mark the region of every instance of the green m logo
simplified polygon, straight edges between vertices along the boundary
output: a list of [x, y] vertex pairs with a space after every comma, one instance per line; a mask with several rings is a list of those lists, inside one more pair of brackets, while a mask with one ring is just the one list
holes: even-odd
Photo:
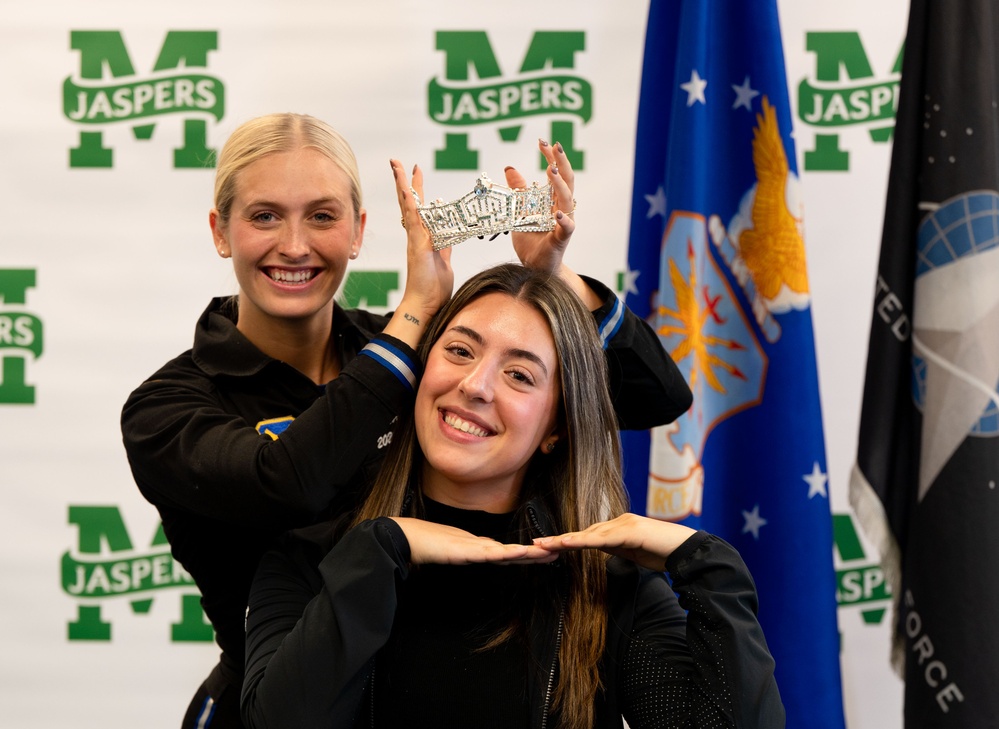
[[33, 404], [35, 400], [35, 388], [26, 382], [26, 361], [28, 353], [36, 359], [41, 356], [43, 348], [43, 324], [35, 315], [22, 311], [6, 309], [6, 305], [22, 305], [26, 303], [26, 291], [36, 285], [36, 272], [32, 269], [0, 269], [0, 304], [5, 305], [0, 310], [0, 404]]
[[850, 514], [833, 514], [833, 521], [835, 545], [841, 568], [836, 570], [837, 582], [837, 601], [840, 608], [859, 607], [864, 622], [873, 625], [881, 623], [891, 599], [891, 593], [881, 566], [867, 557]]
[[[469, 133], [463, 130], [487, 124], [495, 126], [502, 142], [515, 142], [520, 134], [522, 119], [540, 115], [552, 117], [549, 140], [562, 143], [574, 169], [584, 169], [584, 153], [574, 146], [574, 121], [563, 118], [575, 116], [585, 124], [592, 115], [592, 88], [589, 82], [564, 70], [575, 68], [575, 55], [585, 49], [585, 32], [536, 31], [522, 61], [517, 79], [504, 79], [486, 31], [437, 31], [436, 48], [445, 54], [445, 79], [431, 79], [428, 88], [428, 113], [432, 120], [446, 128], [444, 149], [436, 150], [435, 169], [466, 170], [478, 169], [478, 152], [469, 146]], [[468, 83], [472, 70], [479, 83]], [[546, 167], [544, 157], [540, 155], [540, 170]]]
[[209, 52], [217, 49], [217, 31], [171, 31], [167, 33], [151, 74], [138, 78], [121, 34], [117, 31], [70, 31], [70, 45], [80, 56], [79, 78], [68, 77], [63, 84], [63, 114], [80, 129], [80, 145], [70, 150], [70, 168], [108, 168], [113, 166], [113, 150], [104, 146], [102, 127], [112, 124], [133, 123], [132, 132], [136, 140], [151, 140], [155, 126], [149, 119], [171, 114], [187, 116], [183, 122], [183, 146], [174, 150], [174, 168], [209, 168], [213, 166], [213, 151], [207, 147], [207, 116], [220, 120], [224, 114], [224, 87], [218, 78], [194, 70], [207, 68]]
[[173, 558], [160, 524], [147, 551], [136, 552], [118, 508], [113, 506], [69, 506], [68, 521], [78, 527], [77, 549], [63, 554], [61, 562], [61, 584], [63, 591], [77, 601], [78, 619], [68, 624], [68, 640], [73, 641], [110, 641], [112, 625], [102, 619], [102, 604], [111, 599], [129, 599], [134, 614], [148, 614], [153, 603], [152, 593], [166, 589], [181, 589], [181, 620], [171, 626], [171, 641], [212, 641], [213, 629], [204, 617], [197, 589], [188, 573]]
[[387, 309], [390, 305], [389, 295], [399, 289], [399, 271], [387, 270], [383, 271], [350, 269], [337, 297], [337, 303], [346, 308]]
[[867, 127], [872, 141], [882, 143], [891, 141], [897, 107], [903, 48], [898, 54], [888, 79], [876, 79], [858, 32], [808, 32], [806, 36], [806, 49], [816, 55], [816, 72], [814, 81], [803, 79], [798, 88], [798, 117], [806, 124], [816, 128], [814, 149], [805, 151], [805, 169], [817, 171], [847, 171], [849, 167], [849, 152], [840, 148], [838, 129], [858, 125]]

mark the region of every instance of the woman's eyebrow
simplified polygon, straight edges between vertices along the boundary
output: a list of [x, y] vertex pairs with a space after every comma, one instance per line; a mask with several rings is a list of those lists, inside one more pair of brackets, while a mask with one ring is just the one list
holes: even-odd
[[463, 334], [479, 344], [484, 344], [484, 338], [475, 330], [463, 325], [455, 325], [450, 327], [449, 331], [455, 331]]
[[527, 359], [537, 364], [542, 370], [546, 377], [548, 373], [546, 365], [540, 357], [531, 351], [517, 348], [510, 348], [505, 351], [505, 355]]
[[[538, 365], [543, 371], [546, 376], [549, 374], [546, 366], [543, 360], [532, 351], [518, 348], [509, 348], [503, 352], [507, 356], [517, 357], [530, 360]], [[468, 337], [480, 345], [485, 343], [483, 337], [475, 330], [463, 325], [455, 325], [448, 331], [456, 331]]]
[[[321, 206], [338, 206], [343, 205], [343, 201], [339, 197], [331, 196], [326, 196], [309, 201], [305, 203], [305, 208], [311, 208]], [[252, 199], [247, 202], [246, 207], [261, 206], [278, 208], [285, 207], [282, 203], [262, 198]]]

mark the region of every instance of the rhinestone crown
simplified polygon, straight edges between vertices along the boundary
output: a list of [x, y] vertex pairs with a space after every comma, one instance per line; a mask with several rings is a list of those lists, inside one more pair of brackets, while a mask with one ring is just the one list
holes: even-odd
[[526, 189], [515, 189], [493, 182], [484, 171], [478, 178], [473, 189], [458, 199], [446, 203], [440, 198], [424, 206], [417, 195], [418, 212], [431, 234], [435, 251], [452, 246], [473, 237], [482, 238], [508, 232], [545, 232], [555, 228], [555, 219], [552, 213], [553, 200], [551, 183], [540, 187], [536, 182]]

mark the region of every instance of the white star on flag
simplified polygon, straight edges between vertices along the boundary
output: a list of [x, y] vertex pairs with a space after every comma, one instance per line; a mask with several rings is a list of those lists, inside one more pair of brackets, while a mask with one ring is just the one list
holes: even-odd
[[758, 503], [751, 512], [741, 511], [745, 520], [745, 524], [741, 533], [751, 532], [757, 541], [759, 538], [759, 529], [768, 523], [767, 520], [760, 516], [759, 511]]
[[751, 112], [752, 108], [752, 99], [759, 95], [760, 92], [751, 88], [749, 76], [746, 76], [742, 86], [732, 85], [732, 89], [736, 92], [736, 99], [732, 106], [733, 110], [742, 106]]
[[802, 476], [803, 480], [809, 484], [808, 498], [811, 499], [817, 494], [823, 497], [828, 498], [826, 487], [828, 476], [820, 468], [818, 463], [814, 462], [812, 473]]
[[687, 107], [692, 106], [697, 101], [703, 104], [706, 104], [704, 93], [705, 88], [707, 84], [706, 80], [701, 79], [696, 69], [693, 69], [689, 81], [680, 85], [680, 88], [687, 92], [688, 96], [687, 101]]
[[661, 215], [665, 218], [666, 210], [666, 198], [663, 186], [659, 186], [654, 195], [643, 195], [649, 204], [649, 208], [647, 212], [647, 219], [650, 219], [656, 215]]
[[621, 284], [622, 288], [622, 293], [626, 295], [630, 294], [637, 295], [639, 291], [636, 284], [637, 278], [641, 275], [639, 271], [632, 270], [629, 268], [624, 272]]

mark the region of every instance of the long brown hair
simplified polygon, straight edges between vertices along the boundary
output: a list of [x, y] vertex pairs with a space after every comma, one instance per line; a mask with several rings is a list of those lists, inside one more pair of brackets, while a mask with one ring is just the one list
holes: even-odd
[[[575, 531], [619, 515], [628, 509], [621, 477], [619, 433], [608, 387], [606, 364], [593, 319], [578, 297], [557, 276], [513, 264], [504, 264], [486, 270], [468, 280], [434, 318], [418, 350], [421, 361], [425, 363], [430, 350], [458, 312], [473, 301], [489, 293], [503, 293], [536, 309], [546, 319], [555, 343], [561, 383], [561, 399], [558, 423], [560, 438], [554, 453], [533, 456], [520, 496], [522, 503], [534, 498], [544, 503], [558, 532]], [[561, 554], [564, 569], [568, 570], [568, 591], [564, 607], [564, 630], [559, 649], [559, 678], [553, 704], [566, 728], [583, 729], [593, 725], [593, 703], [600, 687], [599, 665], [606, 642], [606, 556], [594, 549]], [[387, 515], [401, 515], [408, 491], [415, 497], [406, 515], [419, 515], [421, 508], [419, 481], [423, 456], [416, 438], [412, 415], [401, 419], [379, 474], [355, 521]]]

